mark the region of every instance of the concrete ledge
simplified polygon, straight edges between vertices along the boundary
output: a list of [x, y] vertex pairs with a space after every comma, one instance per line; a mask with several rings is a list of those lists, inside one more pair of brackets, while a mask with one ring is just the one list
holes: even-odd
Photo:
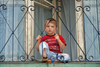
[[76, 62], [62, 63], [49, 63], [35, 62], [0, 62], [0, 67], [100, 67], [100, 62]]
[[[27, 64], [40, 63], [44, 63], [41, 61], [36, 61], [28, 62], [30, 61], [26, 62], [28, 61], [22, 62], [18, 62], [14, 61], [16, 62], [0, 62], [0, 64]], [[75, 61], [76, 62], [72, 61], [74, 62], [62, 63], [63, 64], [93, 64], [91, 63], [96, 64], [100, 64], [100, 62], [96, 61], [95, 62], [91, 61], [87, 62], [83, 62]], [[57, 63], [58, 64], [61, 62]], [[48, 62], [47, 64], [49, 64]], [[56, 64], [55, 62], [54, 64]], [[51, 62], [51, 64], [52, 64], [52, 63]]]

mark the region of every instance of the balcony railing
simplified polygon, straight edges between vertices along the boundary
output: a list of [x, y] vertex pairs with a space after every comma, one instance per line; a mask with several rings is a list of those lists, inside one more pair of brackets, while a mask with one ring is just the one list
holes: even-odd
[[[86, 1], [84, 0], [82, 1], [83, 5], [81, 6], [77, 6], [72, 8], [72, 4], [74, 6], [76, 5], [71, 3], [75, 3], [75, 1], [80, 3], [81, 0], [74, 0], [76, 1], [67, 0], [64, 2], [68, 2], [67, 7], [64, 7], [67, 5], [65, 5], [63, 0], [56, 0], [56, 2], [61, 2], [61, 5], [59, 6], [50, 6], [47, 8], [42, 7], [45, 5], [46, 5], [42, 0], [35, 2], [41, 5], [40, 6], [36, 4], [29, 4], [32, 2], [34, 3], [34, 0], [28, 1], [30, 0], [24, 0], [26, 1], [21, 0], [15, 1], [17, 0], [6, 0], [4, 1], [0, 1], [0, 62], [12, 62], [16, 61], [23, 62], [32, 61], [37, 62], [41, 62], [41, 58], [40, 54], [36, 51], [36, 38], [38, 34], [42, 35], [42, 36], [46, 34], [44, 30], [43, 31], [43, 26], [44, 22], [47, 17], [51, 18], [54, 16], [60, 20], [62, 25], [61, 27], [62, 33], [62, 37], [63, 35], [67, 44], [67, 45], [64, 51], [61, 52], [67, 52], [70, 56], [71, 59], [69, 61], [73, 62], [74, 61], [79, 61], [77, 62], [83, 61], [87, 62], [96, 61], [100, 61], [100, 31], [99, 33], [100, 26], [99, 28], [100, 18], [99, 20], [100, 9], [99, 7], [100, 1]], [[83, 47], [78, 42], [76, 34], [76, 25], [79, 21], [79, 20], [82, 15], [83, 15], [83, 19], [84, 33], [83, 31], [84, 37], [84, 50]], [[81, 12], [81, 13], [77, 19], [79, 19], [73, 22], [72, 22], [71, 18], [76, 19], [76, 17], [73, 18], [73, 16], [75, 16], [75, 11], [76, 13]], [[58, 14], [61, 13], [62, 15]], [[71, 14], [73, 14], [74, 11], [74, 15]], [[68, 17], [65, 16], [69, 15], [68, 16]], [[76, 9], [73, 9], [74, 8]], [[52, 11], [53, 10], [55, 11]], [[69, 11], [66, 11], [67, 10]], [[66, 14], [67, 13], [69, 14]], [[66, 21], [67, 20], [69, 21]], [[66, 34], [63, 34], [64, 33]], [[78, 52], [79, 51], [81, 52]]]

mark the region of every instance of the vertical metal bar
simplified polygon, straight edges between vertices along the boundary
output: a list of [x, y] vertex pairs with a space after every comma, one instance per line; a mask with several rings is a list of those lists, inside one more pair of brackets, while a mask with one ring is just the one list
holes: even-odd
[[[69, 27], [71, 33], [71, 25], [70, 14], [70, 0], [68, 0], [69, 6]], [[70, 53], [71, 59], [72, 62], [72, 53], [71, 42], [71, 34], [70, 36], [70, 47], [71, 55]]]
[[[57, 5], [56, 4], [56, 0], [55, 1], [55, 10], [56, 12]], [[57, 20], [57, 15], [55, 11], [55, 20]]]
[[12, 62], [13, 60], [13, 56], [14, 44], [14, 0], [13, 1], [13, 8], [12, 19]]
[[[98, 17], [99, 19], [98, 14], [98, 9], [99, 11], [98, 6], [98, 0], [96, 0], [96, 4], [97, 12], [97, 22], [98, 32], [98, 36], [99, 46], [100, 44], [100, 36], [99, 33], [100, 35], [99, 28], [99, 21]], [[99, 55], [100, 53], [100, 45], [99, 47]]]
[[[42, 35], [40, 36], [43, 36], [43, 32], [42, 31], [43, 30], [42, 27], [42, 23], [43, 25], [42, 20], [42, 0], [41, 0], [41, 33]], [[43, 49], [44, 51], [43, 46], [43, 42], [42, 44], [42, 50], [43, 48], [42, 53], [42, 57], [43, 55]]]
[[[83, 11], [83, 25], [84, 29], [83, 27], [84, 35], [84, 43], [85, 55], [85, 60], [86, 62], [87, 58], [86, 55], [87, 57], [86, 52], [86, 44], [85, 33], [85, 27], [84, 16], [84, 9]], [[84, 4], [82, 0], [82, 5], [84, 8]]]
[[[43, 17], [42, 12], [42, 8], [43, 10], [42, 5], [42, 0], [41, 1], [41, 32], [42, 32], [43, 28], [42, 25], [43, 27], [42, 23], [43, 25], [42, 20], [42, 15]], [[41, 34], [42, 34], [42, 33], [41, 33]]]
[[28, 0], [27, 1], [27, 61], [28, 59]]

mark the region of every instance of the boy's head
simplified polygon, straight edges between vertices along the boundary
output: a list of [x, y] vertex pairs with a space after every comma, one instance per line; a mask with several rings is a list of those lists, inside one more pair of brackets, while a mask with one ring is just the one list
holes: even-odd
[[49, 18], [45, 21], [44, 28], [48, 35], [52, 35], [55, 34], [56, 30], [58, 30], [57, 24], [55, 19], [51, 18]]
[[56, 28], [57, 27], [57, 23], [55, 19], [51, 18], [48, 18], [45, 22], [44, 27], [47, 27], [45, 26], [49, 24], [47, 23], [51, 23], [55, 24]]

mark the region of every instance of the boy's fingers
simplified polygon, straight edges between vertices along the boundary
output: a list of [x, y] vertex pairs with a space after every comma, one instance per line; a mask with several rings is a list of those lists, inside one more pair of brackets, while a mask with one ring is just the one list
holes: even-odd
[[54, 36], [57, 37], [59, 35], [57, 34]]
[[43, 38], [40, 36], [39, 34], [39, 38]]
[[36, 39], [37, 40], [41, 39], [42, 38], [39, 34]]

